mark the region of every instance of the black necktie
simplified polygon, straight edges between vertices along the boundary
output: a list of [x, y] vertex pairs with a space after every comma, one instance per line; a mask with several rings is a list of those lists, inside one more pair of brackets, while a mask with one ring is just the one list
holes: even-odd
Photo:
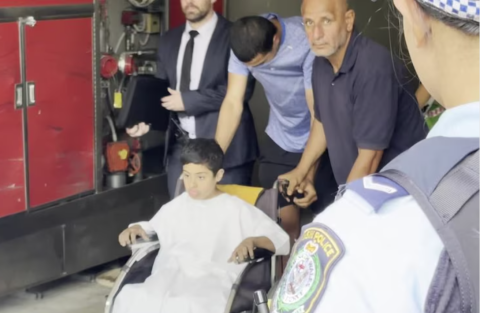
[[182, 92], [190, 90], [191, 72], [192, 61], [194, 46], [194, 38], [199, 34], [198, 31], [193, 30], [189, 32], [190, 38], [186, 46], [182, 66], [180, 86], [180, 92]]

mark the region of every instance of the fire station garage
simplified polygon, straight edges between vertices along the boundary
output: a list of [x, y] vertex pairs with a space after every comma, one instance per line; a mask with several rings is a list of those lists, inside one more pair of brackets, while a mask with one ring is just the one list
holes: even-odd
[[[479, 0], [139, 0], [0, 0], [0, 305], [0, 313], [200, 313], [241, 312], [321, 312], [314, 307], [327, 307], [343, 266], [355, 251], [337, 222], [327, 224], [352, 192], [362, 195], [356, 188], [385, 195], [381, 203], [357, 200], [373, 209], [392, 198], [412, 194], [381, 175], [381, 168], [399, 165], [390, 161], [411, 147], [419, 147], [440, 116], [448, 112], [429, 92], [431, 84], [420, 82], [403, 36], [402, 3], [413, 4], [424, 17], [435, 4], [450, 3], [448, 27], [454, 27], [457, 17], [470, 26], [478, 44]], [[455, 165], [478, 149], [478, 132], [475, 143], [466, 140], [449, 150], [433, 147], [437, 154], [418, 163], [418, 172], [437, 162], [437, 156], [457, 153]], [[213, 211], [217, 204], [206, 195], [209, 178], [214, 187], [211, 192], [229, 195], [219, 207], [233, 213], [197, 213], [195, 207]], [[476, 154], [476, 189], [463, 188], [458, 209], [474, 198], [478, 207], [478, 158]], [[179, 201], [186, 201], [167, 222], [157, 222]], [[185, 250], [170, 259], [159, 253], [162, 249]], [[234, 211], [236, 201], [251, 211], [252, 216]], [[168, 270], [159, 282], [152, 277], [168, 264]], [[433, 244], [423, 252], [427, 262], [437, 246]], [[179, 281], [193, 281], [193, 277], [206, 277], [180, 288]], [[238, 227], [241, 240], [230, 247]], [[434, 268], [426, 265], [422, 275], [434, 274]], [[232, 286], [220, 291], [209, 282]], [[478, 211], [476, 220], [476, 253], [478, 257]], [[447, 4], [435, 9], [437, 20]], [[338, 216], [346, 223], [357, 215]], [[157, 292], [160, 304], [147, 297]], [[196, 250], [192, 260], [182, 254]], [[418, 39], [417, 51], [426, 43]], [[218, 247], [232, 249], [225, 255]], [[266, 219], [260, 231], [255, 226]], [[213, 261], [220, 255], [226, 262]], [[445, 226], [451, 220], [442, 215]]]

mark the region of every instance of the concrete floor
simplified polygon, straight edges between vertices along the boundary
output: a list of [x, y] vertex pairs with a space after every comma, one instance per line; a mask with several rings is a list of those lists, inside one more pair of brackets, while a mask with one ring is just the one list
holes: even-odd
[[78, 277], [64, 280], [57, 283], [53, 286], [44, 291], [42, 299], [35, 299], [35, 295], [23, 292], [0, 298], [0, 312], [3, 313], [103, 313], [106, 297], [109, 293], [110, 289], [100, 285], [94, 281], [91, 282], [86, 279], [78, 279]]

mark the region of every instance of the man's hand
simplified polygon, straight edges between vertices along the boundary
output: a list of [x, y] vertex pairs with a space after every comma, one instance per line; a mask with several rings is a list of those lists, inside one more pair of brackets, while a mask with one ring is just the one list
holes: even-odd
[[180, 112], [185, 111], [185, 108], [182, 97], [180, 92], [172, 89], [168, 87], [168, 91], [172, 95], [164, 97], [161, 99], [162, 105], [164, 108], [170, 111]]
[[256, 248], [255, 243], [255, 238], [251, 237], [250, 237], [241, 242], [239, 246], [235, 249], [230, 258], [228, 261], [229, 263], [234, 262], [238, 264], [254, 258], [254, 249]]
[[309, 179], [308, 178], [298, 185], [297, 190], [298, 192], [304, 195], [304, 197], [300, 199], [295, 198], [294, 201], [295, 204], [302, 208], [306, 208], [310, 206], [311, 204], [317, 200], [317, 195], [313, 182]]
[[[278, 179], [280, 181], [285, 180], [289, 182], [289, 183], [288, 187], [286, 191], [287, 195], [291, 196], [300, 184], [300, 183], [304, 181], [305, 179], [306, 174], [302, 173], [301, 173], [297, 168], [285, 174], [279, 176]], [[284, 190], [280, 190], [280, 192], [285, 192]]]
[[149, 132], [150, 128], [150, 125], [148, 125], [143, 122], [140, 123], [131, 128], [127, 128], [126, 131], [128, 135], [135, 138], [136, 137], [140, 137], [144, 135]]
[[134, 226], [128, 228], [123, 231], [119, 236], [119, 241], [120, 245], [124, 247], [128, 245], [134, 244], [136, 241], [136, 236], [140, 237], [145, 240], [149, 241], [149, 238], [146, 233], [142, 227], [138, 225], [134, 225]]

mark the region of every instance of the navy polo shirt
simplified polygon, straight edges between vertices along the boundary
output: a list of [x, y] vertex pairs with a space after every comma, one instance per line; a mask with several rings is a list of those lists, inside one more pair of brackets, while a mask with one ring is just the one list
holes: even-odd
[[406, 69], [401, 62], [396, 61], [388, 49], [354, 31], [351, 36], [343, 63], [337, 74], [333, 72], [333, 68], [327, 59], [322, 57], [317, 57], [313, 63], [312, 84], [315, 100], [315, 116], [323, 125], [332, 167], [337, 183], [341, 185], [345, 183], [358, 155], [358, 149], [383, 150], [384, 154], [378, 169], [379, 170], [398, 155], [426, 137], [427, 129], [415, 97], [415, 87], [408, 78]]

